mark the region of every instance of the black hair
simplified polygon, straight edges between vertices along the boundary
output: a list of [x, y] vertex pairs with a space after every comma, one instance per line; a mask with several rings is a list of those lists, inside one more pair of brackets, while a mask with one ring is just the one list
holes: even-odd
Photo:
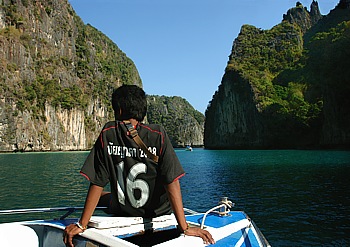
[[116, 120], [125, 120], [133, 118], [138, 121], [142, 121], [146, 115], [147, 109], [147, 102], [146, 95], [143, 89], [135, 85], [123, 85], [116, 89], [115, 89], [112, 95], [112, 105], [115, 115]]

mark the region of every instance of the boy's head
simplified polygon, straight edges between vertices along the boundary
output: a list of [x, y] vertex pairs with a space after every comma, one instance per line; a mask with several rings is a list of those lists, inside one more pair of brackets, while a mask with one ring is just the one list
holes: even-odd
[[116, 120], [127, 120], [132, 118], [138, 121], [142, 121], [146, 115], [147, 109], [147, 102], [146, 95], [142, 88], [135, 85], [122, 85], [122, 86], [114, 90], [112, 97], [112, 106], [114, 110]]

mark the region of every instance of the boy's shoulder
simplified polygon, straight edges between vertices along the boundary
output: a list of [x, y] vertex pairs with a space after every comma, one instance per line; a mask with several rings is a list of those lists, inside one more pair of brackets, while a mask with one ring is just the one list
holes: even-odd
[[148, 124], [140, 123], [139, 125], [141, 129], [145, 129], [151, 131], [159, 132], [163, 133], [164, 131], [164, 130], [163, 126], [162, 126], [158, 124]]
[[106, 123], [105, 124], [103, 127], [103, 129], [114, 127], [116, 127], [117, 123], [116, 121], [109, 121]]
[[[158, 124], [153, 124], [139, 123], [139, 127], [138, 130], [156, 132], [160, 134], [161, 133], [165, 133], [165, 130], [163, 126]], [[105, 131], [108, 129], [115, 128], [123, 122], [120, 121], [110, 121], [104, 124], [103, 130]]]

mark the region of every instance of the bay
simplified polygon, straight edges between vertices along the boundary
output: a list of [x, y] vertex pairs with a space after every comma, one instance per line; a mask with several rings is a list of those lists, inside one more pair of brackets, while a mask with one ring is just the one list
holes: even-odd
[[[177, 149], [176, 152], [186, 172], [186, 176], [181, 179], [184, 207], [199, 211], [205, 211], [215, 205], [222, 196], [226, 196], [235, 203], [234, 210], [243, 210], [251, 217], [261, 230], [272, 246], [350, 246], [350, 192], [350, 151], [280, 150], [207, 150], [195, 148], [193, 152]], [[52, 153], [32, 153], [0, 154], [0, 210], [26, 208], [73, 206], [83, 206], [84, 201], [89, 183], [78, 173], [89, 152], [54, 152]], [[20, 220], [26, 219], [29, 215], [22, 215], [10, 216], [0, 216], [0, 222]], [[43, 216], [36, 213], [35, 217], [39, 218]]]

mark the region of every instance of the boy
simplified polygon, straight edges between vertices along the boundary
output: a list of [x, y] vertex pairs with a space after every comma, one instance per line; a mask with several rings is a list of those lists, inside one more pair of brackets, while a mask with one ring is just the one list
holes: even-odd
[[[112, 104], [116, 121], [108, 122], [104, 127], [80, 172], [90, 181], [90, 187], [87, 195], [83, 212], [79, 221], [66, 227], [64, 235], [65, 246], [73, 246], [72, 240], [74, 236], [84, 231], [94, 211], [97, 206], [108, 206], [108, 212], [117, 216], [139, 216], [147, 218], [151, 218], [170, 213], [173, 211], [178, 223], [179, 230], [187, 235], [201, 237], [205, 243], [214, 243], [212, 236], [208, 231], [196, 227], [190, 228], [186, 221], [184, 213], [179, 178], [184, 175], [184, 171], [176, 155], [165, 130], [159, 125], [146, 125], [141, 123], [146, 115], [147, 109], [146, 94], [142, 89], [134, 85], [123, 85], [115, 90], [112, 96]], [[151, 153], [140, 147], [133, 138], [135, 130]], [[111, 193], [103, 192], [103, 188], [109, 183], [111, 184]]]

